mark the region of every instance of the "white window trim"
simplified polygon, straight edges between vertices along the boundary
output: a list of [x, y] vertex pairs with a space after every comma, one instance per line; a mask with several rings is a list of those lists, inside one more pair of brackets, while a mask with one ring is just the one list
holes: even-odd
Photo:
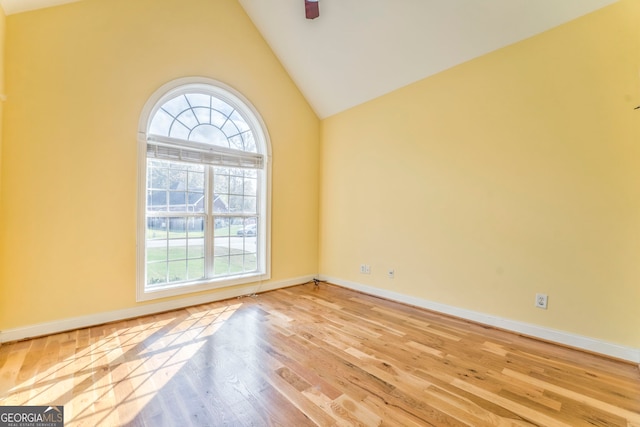
[[[136, 301], [140, 302], [244, 284], [254, 283], [271, 279], [271, 171], [271, 145], [267, 128], [261, 116], [249, 100], [233, 88], [219, 81], [204, 77], [185, 77], [168, 82], [156, 90], [147, 101], [140, 116], [137, 138], [138, 171], [137, 218]], [[234, 276], [230, 278], [226, 277], [164, 286], [161, 290], [146, 291], [145, 264], [146, 194], [147, 145], [149, 139], [158, 139], [148, 133], [149, 122], [164, 101], [184, 93], [196, 90], [210, 93], [230, 104], [251, 113], [246, 118], [258, 142], [256, 146], [265, 148], [266, 152], [261, 152], [265, 163], [265, 178], [259, 191], [265, 196], [260, 199], [260, 220], [259, 227], [264, 231], [265, 249], [258, 260], [259, 265], [258, 272]]]

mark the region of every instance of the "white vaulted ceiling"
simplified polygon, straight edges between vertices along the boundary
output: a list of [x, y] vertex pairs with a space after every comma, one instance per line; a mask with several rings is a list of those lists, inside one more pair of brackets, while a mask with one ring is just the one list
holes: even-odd
[[[314, 20], [305, 19], [304, 0], [238, 0], [321, 119], [327, 117], [476, 57], [542, 32], [617, 1], [613, 0], [320, 0], [320, 17]], [[69, 2], [78, 0], [0, 0], [0, 4], [7, 14]]]
[[239, 0], [246, 11], [320, 117], [324, 118], [471, 59], [549, 29], [601, 7], [616, 2], [612, 0], [320, 0], [320, 17], [314, 20], [305, 20], [303, 0]]

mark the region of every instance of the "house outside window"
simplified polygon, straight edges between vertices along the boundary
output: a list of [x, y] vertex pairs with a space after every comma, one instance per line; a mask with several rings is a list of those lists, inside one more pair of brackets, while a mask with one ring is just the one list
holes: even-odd
[[269, 215], [270, 163], [268, 134], [259, 114], [241, 94], [217, 81], [201, 78], [187, 78], [172, 82], [162, 87], [149, 99], [141, 117], [138, 139], [139, 159], [138, 271], [137, 300], [145, 300], [269, 279], [269, 254], [270, 242]]

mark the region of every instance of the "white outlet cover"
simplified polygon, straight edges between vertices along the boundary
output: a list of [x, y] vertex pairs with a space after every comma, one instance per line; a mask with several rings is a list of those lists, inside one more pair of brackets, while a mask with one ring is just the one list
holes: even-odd
[[542, 294], [538, 293], [536, 296], [535, 306], [539, 308], [546, 309], [547, 309], [548, 301], [548, 297], [546, 294]]

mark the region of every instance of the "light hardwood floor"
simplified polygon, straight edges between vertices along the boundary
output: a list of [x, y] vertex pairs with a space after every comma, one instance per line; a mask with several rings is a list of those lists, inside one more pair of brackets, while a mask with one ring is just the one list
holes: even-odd
[[376, 426], [640, 426], [640, 372], [636, 366], [545, 343], [333, 286], [308, 284], [261, 294], [115, 323], [0, 346], [0, 405], [64, 405], [66, 426], [260, 426], [353, 425]]

